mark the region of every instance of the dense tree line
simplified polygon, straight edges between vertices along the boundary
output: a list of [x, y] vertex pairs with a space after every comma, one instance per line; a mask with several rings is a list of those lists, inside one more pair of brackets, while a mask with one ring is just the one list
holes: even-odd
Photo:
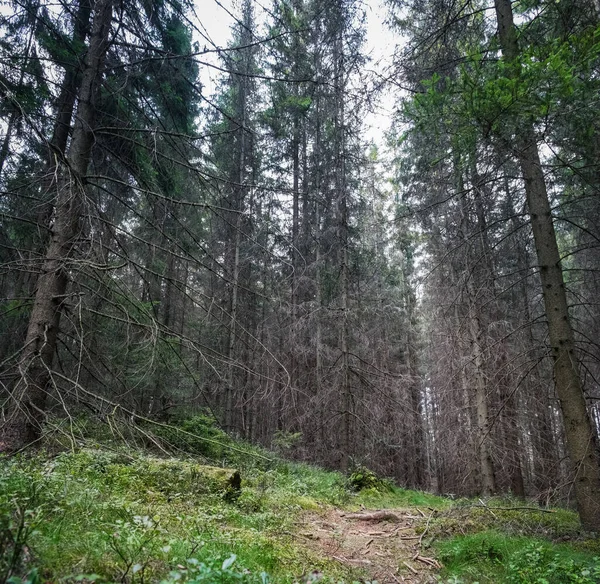
[[[600, 526], [599, 408], [597, 279], [598, 205], [598, 3], [532, 1], [389, 1], [389, 22], [402, 38], [386, 82], [397, 91], [398, 116], [392, 122], [384, 157], [365, 137], [367, 70], [363, 8], [353, 0], [288, 0], [265, 7], [243, 0], [234, 7], [236, 21], [229, 46], [213, 46], [194, 7], [175, 0], [117, 4], [109, 0], [49, 3], [18, 0], [2, 19], [0, 46], [0, 189], [2, 451], [17, 451], [52, 431], [76, 436], [79, 411], [106, 421], [119, 412], [147, 433], [146, 421], [171, 421], [207, 410], [229, 432], [339, 469], [362, 463], [406, 485], [459, 494], [509, 492], [546, 502], [576, 499], [586, 527]], [[219, 89], [210, 95], [200, 82], [206, 67], [221, 72]]]
[[[567, 136], [576, 135], [577, 113], [597, 100], [597, 6], [582, 7], [578, 2], [496, 2], [406, 2], [396, 7], [396, 23], [410, 38], [397, 68], [416, 95], [404, 101], [403, 121], [411, 124], [397, 169], [426, 234], [426, 254], [435, 265], [424, 301], [435, 316], [427, 322], [431, 343], [427, 368], [433, 407], [431, 447], [436, 449], [437, 479], [445, 490], [490, 492], [512, 490], [516, 495], [575, 494], [584, 523], [597, 527], [600, 483], [597, 436], [597, 383], [592, 372], [597, 361], [597, 344], [588, 333], [593, 318], [593, 299], [584, 292], [594, 271], [588, 260], [597, 228], [581, 218], [576, 208], [591, 204], [599, 186], [586, 172], [597, 164], [581, 151], [573, 151]], [[590, 119], [588, 147], [592, 149], [598, 135]]]

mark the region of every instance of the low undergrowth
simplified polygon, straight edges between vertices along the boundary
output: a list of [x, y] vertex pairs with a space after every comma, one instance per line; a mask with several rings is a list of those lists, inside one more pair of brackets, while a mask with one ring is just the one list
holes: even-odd
[[[296, 545], [294, 523], [303, 511], [330, 505], [345, 505], [352, 495], [343, 475], [288, 461], [249, 445], [235, 441], [218, 429], [207, 415], [182, 422], [179, 429], [164, 427], [149, 441], [127, 427], [119, 428], [116, 437], [107, 436], [106, 428], [88, 420], [76, 421], [76, 433], [61, 443], [62, 432], [47, 441], [49, 449], [35, 454], [0, 458], [0, 582], [116, 582], [125, 583], [174, 582], [239, 583], [294, 582], [317, 571], [325, 582], [353, 581], [353, 571]], [[229, 488], [219, 490], [194, 474], [198, 462], [239, 469], [243, 478], [240, 491], [233, 496]]]
[[544, 509], [525, 505], [522, 501], [505, 498], [494, 498], [486, 501], [461, 500], [438, 512], [428, 526], [424, 543], [433, 550], [444, 567], [441, 581], [448, 584], [472, 584], [477, 583], [514, 584], [600, 584], [600, 540], [582, 533], [577, 515], [572, 511], [565, 509]]
[[[559, 508], [547, 512], [505, 499], [453, 501], [429, 494], [400, 488], [361, 467], [356, 469], [352, 478], [290, 461], [227, 437], [206, 417], [197, 417], [182, 424], [182, 431], [166, 428], [148, 442], [131, 433], [127, 442], [105, 439], [99, 426], [83, 421], [80, 436], [63, 444], [54, 442], [46, 452], [0, 459], [0, 584], [89, 582], [130, 584], [161, 583], [249, 584], [321, 582], [334, 583], [362, 581], [360, 572], [298, 544], [298, 524], [305, 511], [334, 507], [407, 510], [411, 517], [420, 517], [420, 547], [443, 564], [440, 583], [569, 584], [600, 584], [600, 541], [582, 536], [576, 514]], [[241, 469], [242, 485], [235, 495], [197, 478], [196, 465], [207, 462], [214, 466]]]
[[529, 584], [597, 584], [600, 580], [600, 558], [592, 556], [569, 545], [556, 544], [543, 540], [521, 536], [510, 536], [498, 531], [484, 531], [476, 534], [454, 538], [442, 542], [437, 546], [438, 556], [445, 567], [444, 572], [447, 576], [443, 581], [449, 584], [486, 583]]
[[326, 573], [333, 580], [351, 578], [338, 565], [298, 550], [290, 537], [294, 520], [302, 510], [342, 501], [347, 495], [342, 476], [291, 463], [278, 463], [277, 469], [249, 472], [243, 482], [240, 496], [232, 502], [220, 492], [212, 493], [197, 489], [194, 483], [184, 481], [159, 484], [154, 460], [141, 452], [134, 458], [101, 450], [85, 449], [74, 453], [63, 453], [49, 459], [44, 454], [2, 460], [0, 475], [0, 553], [0, 582], [29, 575], [30, 580], [71, 582], [85, 574], [85, 581], [134, 583], [158, 581], [221, 582], [264, 582], [268, 573], [279, 582], [289, 582], [315, 569]]

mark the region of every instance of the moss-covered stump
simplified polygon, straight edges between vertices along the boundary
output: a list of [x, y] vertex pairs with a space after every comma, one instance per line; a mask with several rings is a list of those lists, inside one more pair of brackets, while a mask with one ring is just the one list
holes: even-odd
[[75, 457], [71, 457], [72, 473], [99, 472], [104, 474], [108, 483], [124, 488], [147, 492], [159, 492], [170, 497], [186, 495], [197, 495], [218, 494], [227, 500], [236, 500], [241, 491], [241, 478], [238, 470], [194, 463], [196, 462], [145, 456], [140, 458], [121, 453], [98, 449], [84, 448]]
[[226, 500], [234, 500], [239, 496], [241, 488], [241, 477], [239, 471], [235, 469], [210, 466], [176, 460], [152, 458], [147, 458], [135, 465], [144, 477], [144, 481], [148, 486], [170, 495], [185, 493], [208, 494], [221, 494]]

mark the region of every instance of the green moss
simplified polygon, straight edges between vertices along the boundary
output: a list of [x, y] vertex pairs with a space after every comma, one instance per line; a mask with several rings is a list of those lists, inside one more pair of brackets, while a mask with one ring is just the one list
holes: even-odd
[[357, 466], [350, 475], [348, 479], [348, 482], [351, 488], [357, 492], [362, 491], [367, 489], [384, 492], [389, 489], [390, 485], [384, 480], [377, 476], [377, 474], [364, 466]]
[[383, 492], [373, 489], [366, 489], [362, 491], [354, 498], [353, 503], [370, 508], [377, 508], [381, 509], [390, 508], [415, 507], [421, 507], [431, 509], [443, 509], [449, 507], [451, 503], [448, 499], [420, 491], [415, 491], [392, 486]]
[[491, 582], [513, 584], [595, 584], [600, 581], [600, 561], [597, 557], [575, 550], [570, 546], [555, 544], [539, 539], [522, 536], [512, 536], [493, 530], [470, 535], [455, 537], [436, 544], [438, 555], [444, 566], [443, 576], [445, 581], [454, 583]]
[[[73, 575], [96, 574], [96, 581], [157, 582], [178, 565], [185, 565], [190, 557], [209, 566], [235, 554], [240, 573], [260, 574], [264, 570], [281, 583], [295, 581], [299, 575], [317, 569], [327, 569], [334, 580], [346, 579], [347, 570], [299, 547], [290, 534], [293, 523], [303, 510], [343, 499], [346, 495], [343, 476], [302, 465], [279, 462], [276, 469], [262, 470], [259, 465], [246, 471], [240, 498], [233, 504], [224, 500], [221, 491], [206, 488], [206, 468], [190, 460], [160, 459], [135, 450], [124, 452], [88, 448], [51, 457], [0, 459], [0, 516], [11, 519], [16, 505], [28, 512], [28, 536], [19, 544], [22, 553], [13, 575], [24, 576], [36, 567], [42, 579], [71, 581]], [[229, 471], [215, 467], [213, 479], [217, 484], [228, 476]], [[8, 534], [9, 525], [0, 522], [4, 534]]]

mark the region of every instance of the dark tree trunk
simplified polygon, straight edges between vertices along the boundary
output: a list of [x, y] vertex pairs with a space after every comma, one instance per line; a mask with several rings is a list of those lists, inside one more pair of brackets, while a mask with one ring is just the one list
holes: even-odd
[[68, 263], [73, 254], [80, 228], [80, 219], [85, 193], [85, 179], [91, 156], [95, 111], [94, 98], [100, 83], [112, 15], [112, 0], [98, 0], [94, 8], [94, 23], [82, 78], [76, 122], [70, 150], [65, 166], [60, 169], [52, 232], [39, 278], [25, 343], [20, 360], [20, 377], [13, 392], [15, 403], [0, 446], [4, 450], [15, 450], [37, 441], [40, 437], [45, 416], [47, 397], [50, 386], [52, 362], [55, 352], [61, 314], [66, 298], [68, 279]]
[[[55, 171], [64, 158], [68, 141], [76, 98], [82, 81], [81, 68], [77, 65], [66, 68], [56, 106], [56, 118], [54, 123], [52, 139], [50, 140], [46, 162], [46, 171], [42, 187], [44, 194], [48, 195], [56, 186], [54, 178], [58, 175]], [[89, 32], [91, 13], [91, 8], [89, 0], [81, 0], [76, 14], [73, 35], [73, 46], [83, 45]], [[47, 226], [53, 210], [53, 200], [48, 200], [41, 207], [38, 216], [38, 223], [43, 226]]]
[[[594, 434], [586, 406], [575, 350], [574, 335], [570, 319], [559, 251], [544, 177], [534, 130], [531, 124], [521, 129], [516, 141], [516, 155], [519, 161], [524, 179], [527, 203], [531, 220], [543, 291], [544, 304], [548, 323], [549, 337], [554, 364], [554, 373], [556, 388], [564, 420], [567, 447], [575, 475], [575, 491], [580, 518], [584, 528], [600, 531], [600, 464], [594, 442]], [[519, 55], [519, 51], [510, 0], [495, 0], [500, 43], [506, 60], [515, 60]]]

